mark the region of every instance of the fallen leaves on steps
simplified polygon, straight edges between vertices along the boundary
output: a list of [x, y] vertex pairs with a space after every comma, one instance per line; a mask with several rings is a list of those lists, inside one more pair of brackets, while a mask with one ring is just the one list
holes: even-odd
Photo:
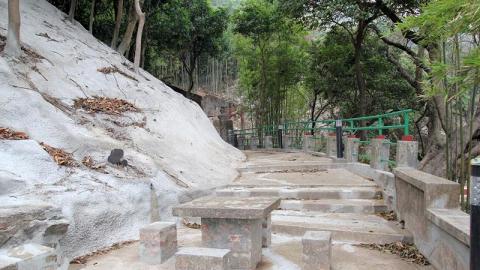
[[421, 254], [415, 245], [401, 242], [394, 242], [396, 243], [384, 244], [359, 244], [358, 246], [370, 249], [371, 250], [377, 250], [386, 253], [398, 255], [403, 259], [412, 263], [420, 265], [430, 265], [430, 264], [425, 256]]
[[82, 109], [89, 113], [104, 113], [112, 115], [120, 115], [125, 112], [139, 112], [139, 109], [129, 102], [122, 99], [102, 97], [95, 96], [91, 98], [79, 98], [74, 101], [74, 107], [77, 109], [81, 108]]
[[395, 212], [393, 211], [386, 211], [388, 212], [383, 212], [377, 213], [377, 215], [383, 218], [388, 221], [397, 221], [397, 216]]
[[23, 132], [20, 132], [12, 130], [8, 128], [4, 128], [0, 127], [0, 139], [5, 140], [28, 140], [29, 138], [27, 134]]

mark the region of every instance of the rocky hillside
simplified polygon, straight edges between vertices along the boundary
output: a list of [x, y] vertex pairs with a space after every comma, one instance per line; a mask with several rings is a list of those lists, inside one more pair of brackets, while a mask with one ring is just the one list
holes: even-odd
[[[199, 106], [171, 90], [161, 82], [143, 70], [138, 74], [134, 73], [130, 62], [93, 37], [81, 25], [69, 23], [64, 14], [43, 0], [21, 0], [21, 5], [23, 54], [18, 60], [0, 56], [0, 249], [28, 241], [59, 243], [58, 252], [68, 260], [113, 243], [136, 238], [139, 227], [156, 219], [169, 219], [171, 206], [179, 201], [187, 200], [199, 192], [230, 182], [237, 176], [236, 165], [245, 158], [242, 153], [223, 142]], [[0, 52], [4, 47], [7, 25], [7, 0], [0, 0]], [[112, 163], [107, 161], [112, 149], [123, 149], [124, 157]]]

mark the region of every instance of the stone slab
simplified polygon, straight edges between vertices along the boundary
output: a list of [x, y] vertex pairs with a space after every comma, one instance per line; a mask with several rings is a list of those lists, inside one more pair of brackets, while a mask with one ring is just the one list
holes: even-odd
[[173, 208], [173, 215], [182, 217], [189, 216], [193, 217], [212, 218], [248, 219], [263, 219], [280, 205], [280, 198], [270, 197], [240, 198], [242, 197], [205, 197], [177, 206]]
[[467, 214], [459, 209], [437, 209], [431, 208], [426, 211], [427, 218], [440, 228], [444, 230], [455, 238], [463, 243], [468, 246], [470, 246], [470, 215]]
[[57, 257], [55, 254], [55, 250], [51, 248], [36, 244], [27, 244], [9, 249], [0, 250], [0, 270], [53, 270], [57, 269]]
[[141, 261], [151, 264], [160, 264], [164, 262], [174, 255], [177, 250], [177, 237], [176, 224], [171, 222], [156, 222], [146, 226], [140, 230], [140, 237], [139, 254]]
[[328, 231], [332, 232], [332, 236], [335, 241], [341, 241], [357, 243], [375, 243], [382, 244], [400, 241], [411, 241], [411, 236], [407, 231], [400, 228], [396, 223], [387, 221], [384, 219], [375, 215], [344, 213], [318, 213], [278, 210], [272, 213], [272, 231], [276, 233], [283, 233], [291, 235], [300, 236], [304, 235], [308, 231]]
[[230, 250], [226, 249], [221, 249], [198, 247], [190, 247], [186, 248], [183, 248], [178, 251], [175, 256], [176, 258], [176, 270], [225, 270], [229, 269], [228, 262], [229, 264]]
[[331, 266], [331, 260], [332, 254], [331, 250], [332, 238], [332, 233], [327, 231], [307, 231], [302, 238], [302, 270], [330, 270]]

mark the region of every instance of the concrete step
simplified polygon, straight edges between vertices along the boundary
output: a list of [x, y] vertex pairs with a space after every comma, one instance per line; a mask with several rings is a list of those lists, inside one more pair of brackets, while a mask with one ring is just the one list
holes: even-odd
[[282, 200], [280, 207], [280, 209], [284, 210], [307, 211], [312, 211], [324, 213], [354, 213], [373, 214], [387, 211], [387, 207], [383, 200], [350, 199], [325, 199], [321, 200]]
[[375, 243], [382, 244], [400, 241], [404, 241], [411, 242], [413, 239], [408, 231], [401, 229], [398, 224], [386, 220], [375, 215], [344, 213], [325, 213], [303, 212], [283, 210], [277, 210], [272, 213], [272, 231], [276, 233], [290, 234], [296, 236], [301, 236], [307, 231], [332, 231], [332, 240], [336, 241], [356, 243]]
[[282, 199], [317, 200], [322, 199], [381, 199], [382, 193], [377, 187], [334, 187], [328, 186], [307, 188], [291, 187], [286, 186], [284, 187], [229, 187], [217, 189], [216, 192], [216, 196], [249, 197], [279, 197]]

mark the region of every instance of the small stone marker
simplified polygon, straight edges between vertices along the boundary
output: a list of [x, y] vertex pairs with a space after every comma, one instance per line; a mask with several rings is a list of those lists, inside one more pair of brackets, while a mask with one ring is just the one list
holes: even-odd
[[160, 264], [164, 262], [174, 255], [177, 250], [177, 237], [176, 224], [172, 222], [155, 222], [145, 227], [140, 230], [140, 241], [139, 252], [141, 261], [150, 264]]
[[307, 231], [304, 235], [302, 239], [303, 253], [302, 257], [303, 265], [303, 270], [330, 270], [331, 266], [331, 232], [323, 231]]
[[180, 249], [176, 254], [176, 270], [225, 270], [229, 269], [229, 257], [231, 253], [228, 249], [205, 248], [201, 247], [191, 247]]
[[36, 244], [26, 244], [21, 246], [9, 249], [0, 250], [0, 270], [53, 270], [57, 269], [56, 264], [57, 257], [56, 257], [54, 249], [40, 245]]

